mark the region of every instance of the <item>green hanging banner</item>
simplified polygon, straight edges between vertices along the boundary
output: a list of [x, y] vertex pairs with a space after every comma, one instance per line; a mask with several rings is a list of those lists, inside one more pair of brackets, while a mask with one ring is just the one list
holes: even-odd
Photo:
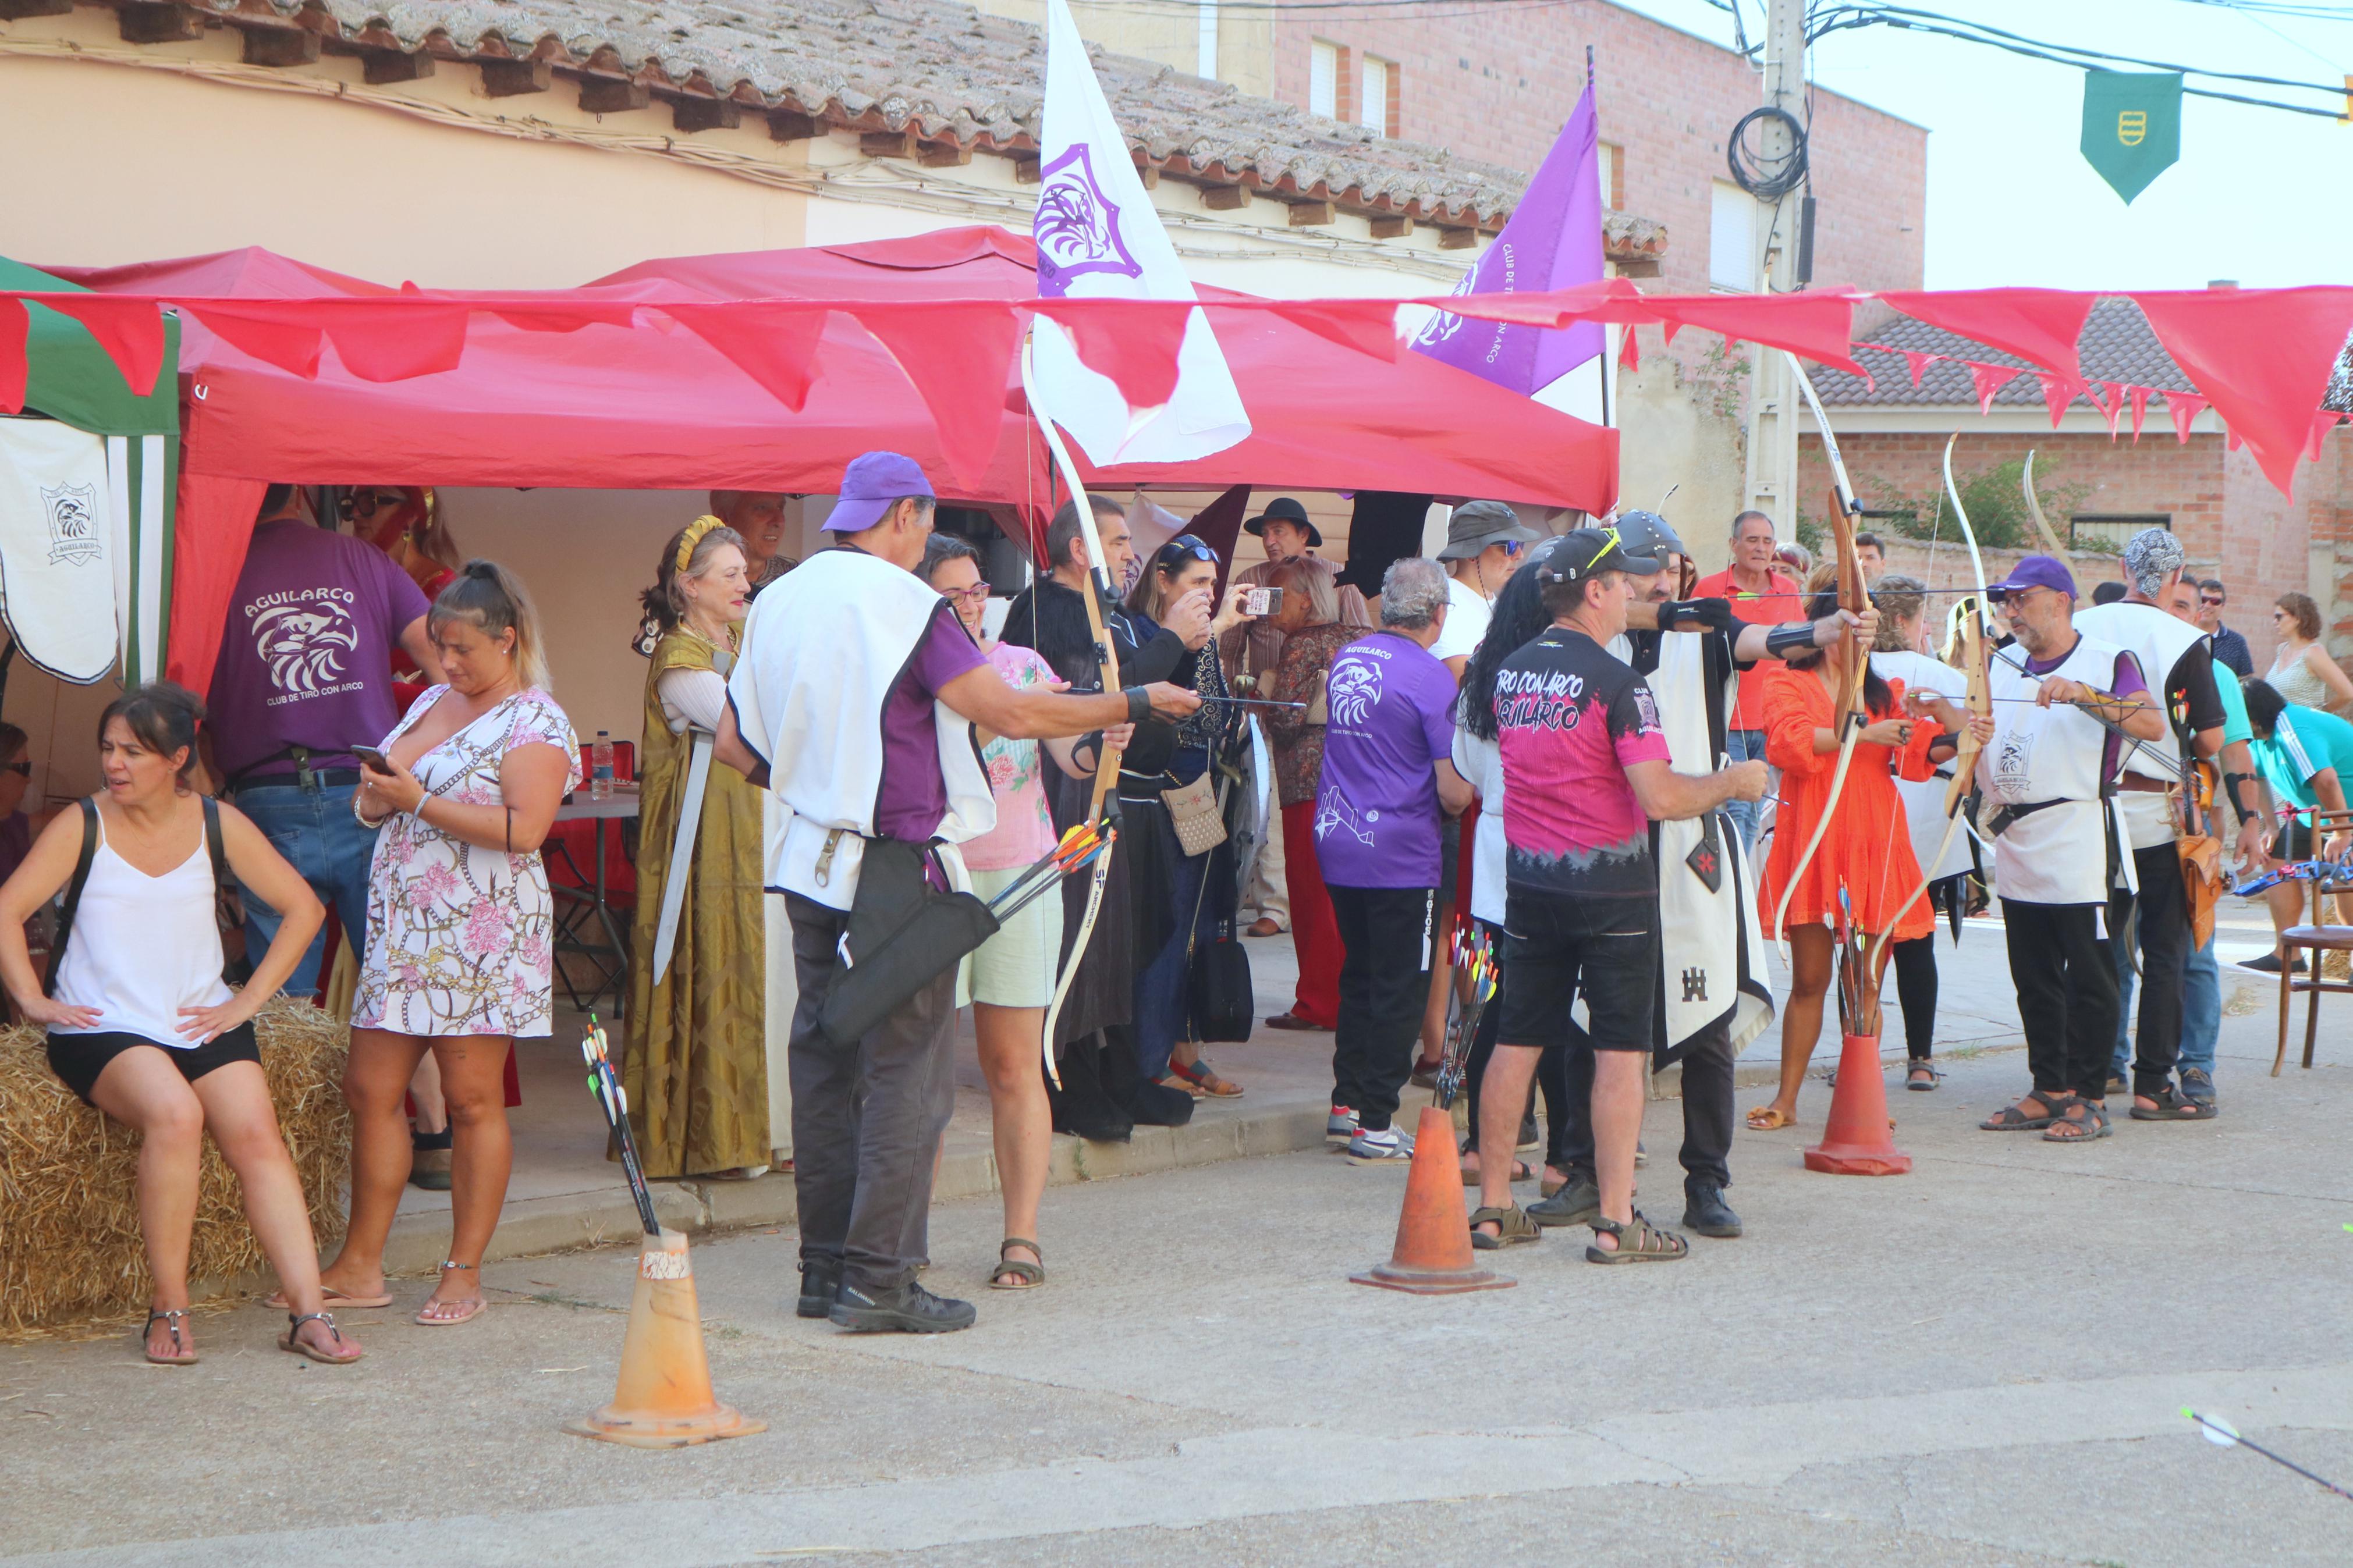
[[2178, 73], [2142, 74], [2089, 70], [2085, 75], [2081, 147], [2084, 156], [2127, 205], [2157, 177], [2179, 160], [2182, 75]]

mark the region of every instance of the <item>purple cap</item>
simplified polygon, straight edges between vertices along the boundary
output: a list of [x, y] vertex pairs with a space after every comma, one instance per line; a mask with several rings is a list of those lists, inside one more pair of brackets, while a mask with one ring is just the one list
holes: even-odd
[[879, 523], [893, 502], [911, 496], [932, 497], [935, 494], [919, 465], [904, 456], [885, 450], [862, 453], [847, 466], [835, 508], [821, 525], [822, 530], [846, 533], [860, 532]]
[[2075, 598], [2080, 596], [2073, 578], [2067, 565], [2054, 557], [2038, 554], [2020, 559], [2004, 581], [1988, 585], [1989, 595], [1998, 599], [2008, 593], [2032, 587], [2048, 588]]

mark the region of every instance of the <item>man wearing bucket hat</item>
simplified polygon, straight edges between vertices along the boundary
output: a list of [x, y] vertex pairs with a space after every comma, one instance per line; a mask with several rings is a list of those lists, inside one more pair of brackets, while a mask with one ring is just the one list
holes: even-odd
[[[2122, 996], [2112, 1064], [2123, 1061], [2127, 1047], [2123, 1015], [2134, 993], [2133, 948], [2138, 948], [2140, 975], [2131, 1118], [2144, 1121], [2197, 1121], [2215, 1114], [2210, 1045], [2177, 1089], [2172, 1078], [2180, 1062], [2189, 966], [2199, 961], [2200, 984], [2211, 996], [2219, 985], [2209, 944], [2195, 941], [2184, 871], [2176, 848], [2183, 826], [2173, 791], [2190, 772], [2189, 759], [2215, 759], [2222, 750], [2226, 721], [2211, 641], [2196, 625], [2169, 614], [2161, 602], [2180, 584], [2186, 552], [2169, 529], [2149, 527], [2131, 536], [2123, 553], [2126, 594], [2116, 603], [2083, 607], [2073, 617], [2077, 630], [2132, 652], [2168, 721], [2163, 740], [2126, 751], [2116, 781], [2116, 809], [2132, 847], [2134, 877], [2112, 897], [2111, 928], [2122, 935], [2114, 952]], [[2252, 797], [2252, 780], [2237, 773], [2225, 781], [2242, 836], [2261, 832], [2255, 810], [2236, 795], [2242, 786]]]
[[1460, 680], [1470, 656], [1484, 634], [1492, 616], [1491, 602], [1516, 568], [1522, 550], [1546, 536], [1521, 521], [1515, 510], [1504, 501], [1472, 500], [1454, 509], [1449, 521], [1447, 542], [1437, 556], [1449, 572], [1449, 615], [1446, 631], [1432, 651]]
[[[1243, 531], [1262, 540], [1267, 559], [1234, 574], [1233, 583], [1250, 587], [1264, 586], [1280, 565], [1322, 546], [1323, 537], [1300, 501], [1287, 496], [1271, 500], [1262, 512], [1244, 521]], [[1244, 889], [1243, 905], [1257, 911], [1257, 918], [1245, 931], [1253, 937], [1276, 936], [1290, 927], [1290, 902], [1285, 883], [1284, 843], [1279, 816], [1271, 815], [1265, 838], [1252, 865], [1249, 887]], [[1271, 612], [1226, 634], [1222, 651], [1229, 675], [1248, 675], [1253, 689], [1263, 689], [1279, 666], [1285, 633]]]
[[2017, 646], [1996, 650], [1989, 664], [1995, 732], [1979, 753], [1977, 776], [1984, 795], [1983, 834], [1993, 841], [1995, 884], [2002, 904], [2007, 950], [2027, 1040], [2031, 1091], [1979, 1124], [1989, 1131], [2041, 1131], [2047, 1141], [2065, 1142], [2106, 1136], [2106, 1070], [2119, 1009], [2110, 892], [2133, 858], [2107, 795], [2126, 738], [2155, 742], [2166, 735], [2165, 719], [2151, 701], [2137, 662], [2127, 650], [2076, 629], [2077, 586], [2066, 564], [2049, 555], [2026, 556], [1987, 591], [2005, 610]]
[[[1688, 1242], [1652, 1226], [1632, 1209], [1634, 1160], [1654, 1029], [1659, 970], [1659, 879], [1649, 825], [1713, 815], [1729, 799], [1757, 799], [1767, 787], [1764, 763], [1752, 761], [1698, 776], [1678, 773], [1648, 683], [1606, 647], [1627, 629], [1629, 606], [1663, 563], [1626, 552], [1616, 530], [1584, 528], [1552, 542], [1535, 566], [1553, 626], [1500, 664], [1493, 698], [1504, 783], [1506, 912], [1501, 1025], [1482, 1091], [1480, 1138], [1482, 1198], [1505, 1197], [1521, 1114], [1538, 1056], [1548, 1044], [1593, 1054], [1591, 1103], [1598, 1196], [1588, 1260], [1603, 1264], [1682, 1258]], [[1526, 1215], [1510, 1214], [1502, 1224], [1510, 1240], [1535, 1235]], [[1570, 1005], [1585, 1000], [1590, 1026], [1580, 1037], [1569, 1034]]]
[[862, 886], [881, 896], [899, 886], [890, 878], [861, 881], [861, 867], [886, 844], [901, 864], [917, 847], [932, 883], [969, 889], [957, 846], [993, 827], [996, 811], [971, 726], [1016, 739], [1069, 736], [1156, 714], [1174, 720], [1198, 708], [1195, 694], [1163, 684], [1092, 696], [1008, 688], [938, 594], [914, 574], [932, 528], [934, 495], [919, 465], [898, 454], [874, 451], [850, 462], [826, 528], [836, 542], [772, 584], [753, 605], [713, 753], [775, 794], [792, 816], [769, 845], [764, 884], [785, 897], [799, 992], [789, 1050], [802, 1279], [797, 1312], [854, 1330], [939, 1332], [970, 1326], [971, 1304], [936, 1297], [919, 1285], [935, 1152], [952, 1109], [955, 955], [858, 1038], [834, 1040], [821, 1022]]

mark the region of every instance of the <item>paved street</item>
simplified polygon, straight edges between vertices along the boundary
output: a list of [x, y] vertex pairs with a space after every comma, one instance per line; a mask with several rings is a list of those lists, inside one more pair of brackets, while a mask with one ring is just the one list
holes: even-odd
[[[422, 1280], [402, 1285], [399, 1309], [352, 1314], [372, 1356], [352, 1372], [312, 1367], [274, 1352], [275, 1316], [253, 1306], [200, 1318], [197, 1369], [148, 1369], [121, 1339], [0, 1349], [1, 1563], [100, 1568], [592, 1562], [663, 1568], [789, 1561], [967, 1563], [1490, 1563], [1551, 1554], [1598, 1563], [2009, 1564], [2342, 1563], [2353, 1555], [2353, 1506], [2248, 1454], [2203, 1442], [2178, 1412], [2194, 1404], [2332, 1479], [2353, 1475], [2353, 1364], [2342, 1335], [2353, 1217], [2342, 1022], [2327, 1032], [2320, 1068], [2270, 1079], [2268, 991], [2245, 975], [2251, 995], [2226, 1022], [2222, 1120], [2204, 1127], [2131, 1124], [2089, 1149], [1973, 1131], [2023, 1067], [2014, 1049], [1960, 1056], [1936, 1095], [1891, 1095], [1915, 1173], [1878, 1182], [1809, 1175], [1797, 1162], [1826, 1100], [1810, 1086], [1804, 1136], [1741, 1134], [1733, 1194], [1750, 1233], [1674, 1266], [1605, 1271], [1582, 1262], [1580, 1233], [1501, 1255], [1519, 1288], [1461, 1299], [1411, 1299], [1347, 1284], [1347, 1273], [1387, 1255], [1403, 1179], [1313, 1151], [1053, 1188], [1043, 1211], [1050, 1284], [1033, 1297], [979, 1291], [980, 1326], [942, 1339], [854, 1338], [789, 1315], [790, 1232], [755, 1231], [701, 1241], [694, 1256], [720, 1394], [774, 1424], [766, 1435], [698, 1450], [652, 1455], [580, 1441], [559, 1425], [610, 1397], [632, 1256], [616, 1247], [494, 1265], [495, 1311], [455, 1331], [411, 1323]], [[994, 1200], [944, 1203], [935, 1217], [934, 1288], [971, 1292], [994, 1250]], [[1677, 1173], [1663, 1153], [1643, 1177], [1653, 1213], [1675, 1215]], [[1651, 1106], [1649, 1147], [1672, 1151], [1680, 1108]]]

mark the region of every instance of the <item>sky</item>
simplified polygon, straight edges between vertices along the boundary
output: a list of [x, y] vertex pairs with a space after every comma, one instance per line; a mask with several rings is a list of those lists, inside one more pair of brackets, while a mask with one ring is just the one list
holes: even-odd
[[[1834, 33], [1816, 45], [1809, 67], [1815, 82], [1929, 129], [1926, 287], [1942, 289], [2024, 284], [2073, 289], [2196, 288], [2226, 278], [2251, 287], [2353, 282], [2353, 125], [2184, 96], [2180, 160], [2126, 205], [2081, 157], [2082, 71], [1954, 39], [1875, 26]], [[2337, 82], [2353, 70], [2353, 3], [2343, 5], [2341, 21], [2259, 15], [2183, 0], [1906, 0], [1907, 4], [2036, 38], [2158, 60], [2307, 81]], [[1733, 19], [1704, 0], [1616, 0], [1622, 5], [1728, 47]], [[2189, 85], [2311, 102], [2314, 95], [2190, 78]], [[1752, 40], [1761, 33], [1764, 0], [1740, 0]]]

